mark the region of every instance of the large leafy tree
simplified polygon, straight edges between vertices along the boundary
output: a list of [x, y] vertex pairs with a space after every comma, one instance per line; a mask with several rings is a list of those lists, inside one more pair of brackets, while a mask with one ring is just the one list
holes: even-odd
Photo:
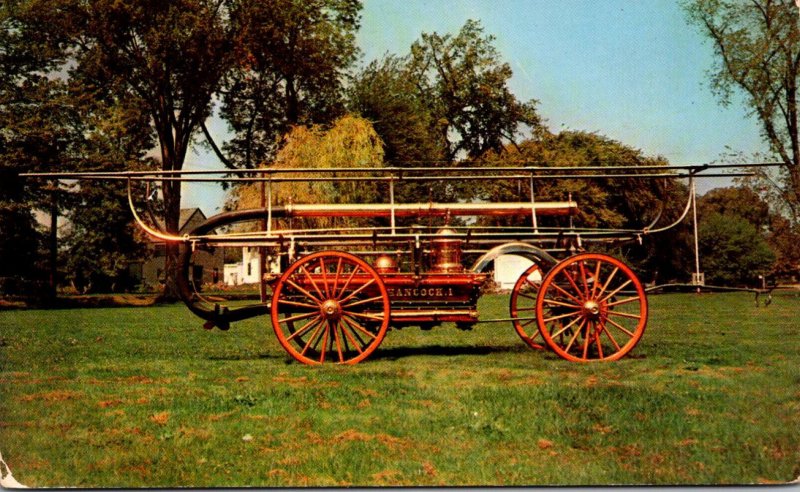
[[[296, 126], [284, 137], [281, 148], [274, 161], [283, 169], [312, 168], [357, 168], [382, 166], [384, 153], [382, 141], [368, 120], [354, 115], [344, 115], [328, 127], [320, 125]], [[330, 177], [330, 173], [307, 173], [300, 175], [281, 175], [297, 178], [310, 178], [301, 180], [274, 184], [271, 189], [271, 196], [274, 204], [283, 205], [289, 203], [368, 203], [380, 201], [387, 191], [383, 182], [355, 181], [334, 182], [326, 181], [314, 181], [313, 178]], [[259, 184], [239, 186], [232, 191], [229, 206], [233, 208], [259, 208], [265, 192]], [[340, 218], [293, 220], [292, 224], [296, 227], [300, 226], [329, 227], [356, 226], [363, 220]]]
[[[565, 200], [571, 195], [580, 202], [580, 213], [576, 218], [584, 227], [611, 228], [635, 228], [656, 215], [663, 193], [664, 184], [662, 180], [604, 179], [556, 180], [547, 179], [537, 180], [535, 187], [535, 198], [545, 200]], [[668, 166], [663, 158], [645, 156], [641, 151], [598, 134], [574, 131], [566, 131], [558, 134], [545, 134], [540, 138], [527, 140], [500, 153], [487, 153], [481, 160], [486, 165], [501, 165], [509, 160], [523, 162], [529, 165], [553, 167], [608, 166]], [[507, 181], [492, 186], [480, 188], [480, 197], [489, 201], [529, 200], [529, 185], [525, 182], [521, 192], [517, 182]]]
[[[19, 172], [84, 170], [109, 171], [141, 167], [145, 153], [153, 144], [146, 113], [129, 97], [123, 99], [76, 76], [68, 82], [62, 69], [63, 53], [55, 46], [38, 38], [28, 39], [13, 17], [3, 11], [5, 21], [1, 39], [0, 62], [5, 70], [0, 87], [0, 155], [5, 176], [2, 180], [3, 222], [0, 246], [6, 259], [2, 276], [12, 274], [30, 279], [37, 277], [36, 258], [49, 257], [51, 285], [62, 279], [56, 277], [56, 214], [68, 218], [67, 225], [62, 227], [58, 245], [63, 257], [58, 263], [63, 267], [68, 281], [79, 277], [92, 278], [95, 285], [110, 284], [126, 270], [129, 260], [137, 255], [139, 248], [132, 231], [124, 193], [120, 186], [88, 182], [57, 186], [50, 182], [18, 179]], [[41, 238], [32, 222], [32, 210], [43, 209], [52, 215], [48, 255], [41, 255], [35, 243]], [[113, 264], [114, 268], [103, 268], [106, 263]]]
[[493, 36], [487, 35], [479, 22], [469, 19], [456, 34], [423, 33], [404, 56], [390, 55], [370, 63], [355, 76], [348, 95], [351, 108], [373, 121], [386, 146], [386, 160], [393, 163], [430, 165], [431, 161], [443, 161], [449, 166], [462, 159], [479, 157], [489, 150], [502, 151], [505, 145], [518, 139], [526, 129], [536, 132], [542, 127], [536, 108], [536, 101], [520, 102], [509, 88], [508, 83], [513, 74], [509, 64], [502, 61]]
[[[232, 2], [200, 0], [120, 2], [109, 0], [86, 2], [74, 0], [15, 1], [14, 16], [15, 28], [23, 38], [35, 40], [34, 46], [45, 46], [50, 59], [62, 63], [59, 74], [67, 74], [77, 94], [88, 93], [114, 104], [124, 100], [146, 113], [151, 132], [158, 138], [161, 170], [170, 171], [182, 169], [193, 136], [209, 113], [212, 95], [218, 90], [222, 76], [234, 62], [234, 31], [229, 20], [236, 6]], [[177, 233], [180, 208], [180, 184], [173, 181], [164, 183], [162, 190], [167, 231]], [[176, 294], [177, 245], [168, 245], [166, 261], [167, 283], [165, 297], [173, 298]]]
[[699, 199], [697, 205], [699, 217], [709, 216], [714, 213], [721, 215], [736, 216], [741, 218], [752, 224], [757, 231], [766, 232], [770, 224], [772, 214], [768, 204], [760, 198], [756, 192], [747, 187], [724, 187], [710, 190]]
[[763, 183], [772, 190], [794, 222], [800, 221], [800, 139], [798, 115], [798, 82], [800, 78], [800, 16], [796, 2], [791, 0], [687, 0], [685, 4], [691, 21], [710, 39], [716, 54], [716, 62], [711, 72], [711, 86], [723, 104], [730, 104], [733, 94], [737, 91], [744, 95], [747, 104], [761, 124], [763, 137], [783, 165], [775, 177], [768, 171], [763, 172]]
[[540, 121], [535, 109], [536, 101], [520, 102], [507, 86], [513, 72], [508, 63], [501, 62], [500, 54], [494, 45], [494, 36], [486, 35], [479, 21], [468, 20], [456, 35], [431, 33], [424, 33], [419, 40], [412, 45], [408, 67], [409, 74], [418, 92], [432, 112], [432, 133], [438, 137], [445, 152], [445, 158], [449, 161], [464, 157], [477, 158], [489, 150], [501, 151], [506, 143], [515, 141], [524, 126], [538, 128]]
[[[83, 21], [74, 26], [82, 30], [77, 35], [79, 41], [78, 70], [87, 79], [110, 88], [121, 97], [136, 97], [140, 107], [147, 108], [153, 131], [158, 136], [161, 170], [170, 171], [182, 169], [194, 134], [210, 112], [212, 97], [219, 87], [222, 77], [235, 61], [235, 38], [237, 31], [229, 19], [236, 6], [228, 2], [187, 0], [172, 2], [148, 1], [128, 3], [103, 0], [85, 4], [78, 19]], [[167, 181], [162, 184], [165, 226], [168, 232], [178, 233], [181, 190], [179, 182]], [[165, 262], [165, 299], [177, 298], [177, 244], [167, 243]]]
[[[17, 280], [4, 283], [3, 292], [31, 291], [23, 286], [27, 282], [43, 278], [49, 269], [50, 284], [54, 289], [57, 276], [55, 237], [55, 212], [60, 193], [49, 183], [27, 181], [19, 178], [19, 173], [68, 168], [74, 163], [77, 112], [66, 103], [69, 91], [65, 82], [47, 76], [58, 64], [57, 50], [50, 49], [39, 37], [27, 37], [12, 13], [12, 5], [4, 4], [0, 10], [0, 106], [0, 252], [3, 259], [0, 269], [0, 277], [11, 277]], [[39, 232], [33, 213], [34, 208], [45, 209], [54, 215], [51, 225], [50, 254], [45, 253], [45, 236]]]
[[[115, 104], [125, 100], [144, 110], [152, 134], [157, 137], [161, 169], [167, 171], [182, 170], [188, 151], [218, 97], [224, 98], [224, 115], [231, 120], [237, 137], [230, 149], [245, 158], [235, 159], [234, 165], [249, 164], [267, 156], [273, 141], [288, 124], [306, 121], [306, 115], [334, 115], [342, 67], [350, 63], [355, 53], [353, 32], [357, 26], [360, 3], [354, 0], [307, 2], [296, 0], [257, 2], [230, 0], [194, 0], [121, 2], [114, 0], [14, 0], [7, 3], [12, 35], [29, 42], [30, 57], [48, 64], [46, 73], [68, 78], [78, 93], [86, 90]], [[180, 207], [180, 184], [169, 180], [161, 187], [166, 230], [177, 233]], [[176, 297], [177, 245], [167, 245], [165, 299]], [[251, 119], [263, 117], [271, 122], [265, 127], [250, 123]], [[20, 71], [42, 70], [32, 64], [21, 65]], [[260, 106], [264, 99], [270, 108]]]
[[[719, 221], [715, 216], [728, 217], [735, 221], [744, 220], [757, 232], [758, 236], [752, 246], [735, 248], [727, 250], [730, 256], [734, 250], [743, 255], [769, 256], [760, 254], [764, 240], [773, 254], [773, 261], [768, 272], [777, 279], [789, 279], [797, 276], [797, 265], [800, 265], [800, 231], [782, 214], [771, 209], [768, 202], [747, 186], [738, 186], [712, 189], [698, 199], [698, 211], [701, 227], [708, 221]], [[729, 274], [735, 273], [736, 279], [742, 281], [752, 277], [752, 272], [744, 271], [737, 273], [735, 267]], [[740, 264], [744, 270], [751, 260], [747, 258], [727, 258], [735, 264]], [[714, 268], [724, 265], [702, 257], [704, 265]], [[709, 227], [712, 232], [722, 229], [717, 223]], [[763, 267], [754, 275], [765, 274]], [[715, 251], [703, 251], [708, 254], [715, 255]], [[708, 244], [709, 239], [703, 238], [704, 244]], [[725, 233], [730, 234], [732, 229], [728, 228]], [[712, 270], [711, 277], [716, 274]]]
[[[566, 180], [540, 179], [534, 183], [534, 196], [537, 201], [559, 201], [571, 198], [578, 203], [579, 214], [572, 219], [575, 226], [605, 229], [642, 229], [661, 212], [659, 224], [667, 224], [679, 218], [688, 197], [686, 186], [672, 179], [604, 178]], [[646, 156], [639, 150], [598, 134], [584, 132], [568, 131], [557, 134], [542, 132], [538, 138], [530, 139], [508, 148], [502, 153], [489, 152], [477, 163], [489, 166], [502, 166], [510, 160], [537, 166], [572, 167], [579, 166], [667, 166], [668, 162], [662, 158]], [[631, 245], [612, 249], [611, 253], [623, 255], [636, 266], [645, 281], [662, 283], [677, 280], [684, 281], [692, 259], [688, 233], [684, 224], [676, 229], [654, 238], [644, 237], [643, 246]], [[528, 180], [506, 180], [471, 187], [476, 198], [492, 202], [530, 200], [530, 186]], [[540, 227], [569, 227], [569, 219], [558, 217], [542, 217], [537, 221]], [[490, 218], [496, 225], [520, 225], [507, 219]], [[532, 220], [526, 216], [522, 223], [530, 227]]]
[[728, 214], [721, 214], [714, 212], [704, 218], [699, 225], [699, 247], [701, 258], [701, 264], [705, 274], [706, 282], [710, 284], [730, 286], [745, 285], [757, 285], [758, 276], [769, 273], [775, 256], [764, 238], [752, 224], [740, 216]]
[[[503, 152], [507, 144], [512, 145], [528, 131], [537, 135], [542, 129], [534, 101], [520, 102], [507, 86], [512, 75], [511, 67], [502, 61], [493, 36], [486, 34], [478, 21], [469, 21], [455, 34], [424, 34], [412, 45], [408, 54], [403, 56], [389, 55], [372, 62], [355, 75], [348, 94], [350, 107], [372, 121], [385, 146], [386, 160], [389, 164], [419, 166], [452, 166], [483, 156], [487, 151]], [[396, 189], [400, 201], [448, 201], [466, 197], [470, 192], [466, 185], [452, 182], [447, 184], [417, 183], [404, 183]]]
[[239, 9], [234, 19], [240, 30], [239, 37], [241, 60], [228, 74], [222, 96], [222, 114], [235, 134], [223, 147], [224, 155], [211, 140], [213, 147], [227, 166], [251, 168], [274, 157], [280, 144], [280, 137], [288, 132], [292, 126], [329, 123], [343, 114], [343, 84], [346, 72], [358, 54], [354, 38], [359, 26], [361, 2], [357, 0], [267, 0], [248, 4], [247, 8]]
[[[72, 185], [65, 216], [68, 220], [62, 250], [66, 280], [82, 291], [114, 291], [130, 287], [133, 280], [128, 277], [130, 262], [147, 253], [128, 212], [126, 183], [118, 182], [83, 181]], [[136, 104], [136, 98], [121, 99], [104, 97], [103, 91], [94, 92], [82, 84], [70, 100], [76, 110], [80, 112], [80, 142], [78, 167], [83, 170], [135, 170], [152, 166], [152, 159], [146, 158], [146, 152], [153, 146], [153, 136], [149, 129], [147, 112]]]
[[423, 93], [412, 77], [408, 57], [389, 55], [380, 60], [373, 61], [356, 74], [348, 91], [348, 99], [351, 109], [371, 121], [376, 131], [383, 139], [386, 162], [404, 165], [426, 165], [433, 161], [440, 161], [445, 158], [446, 143], [430, 130], [436, 127], [437, 118], [429, 102], [430, 94]]
[[[236, 31], [229, 20], [235, 6], [230, 2], [187, 0], [171, 2], [147, 1], [136, 2], [59, 0], [32, 0], [13, 2], [14, 29], [24, 38], [34, 40], [33, 46], [43, 46], [45, 54], [52, 62], [61, 62], [59, 75], [67, 74], [78, 94], [87, 91], [98, 97], [102, 93], [108, 102], [133, 100], [136, 106], [145, 109], [152, 132], [158, 138], [161, 169], [169, 171], [182, 169], [192, 138], [201, 122], [208, 116], [212, 96], [219, 86], [223, 75], [235, 60], [234, 39]], [[180, 206], [180, 187], [178, 182], [165, 182], [162, 188], [167, 231], [177, 232]], [[177, 291], [174, 281], [177, 264], [177, 245], [168, 245], [166, 262], [167, 280], [166, 298], [173, 298]]]

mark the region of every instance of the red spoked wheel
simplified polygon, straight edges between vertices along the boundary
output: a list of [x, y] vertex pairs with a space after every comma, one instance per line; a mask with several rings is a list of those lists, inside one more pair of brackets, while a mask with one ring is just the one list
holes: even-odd
[[514, 328], [523, 341], [536, 350], [547, 348], [537, 324], [536, 311], [536, 300], [544, 275], [539, 265], [534, 263], [520, 275], [512, 290], [510, 301], [510, 314]]
[[381, 343], [388, 328], [390, 317], [390, 305], [388, 293], [380, 276], [370, 265], [352, 254], [336, 251], [326, 251], [308, 255], [291, 265], [276, 284], [273, 293], [271, 315], [273, 327], [280, 343], [293, 358], [305, 364], [321, 364], [327, 362], [343, 364], [355, 364], [369, 356]]
[[617, 360], [631, 351], [641, 338], [645, 329], [648, 311], [646, 295], [640, 282], [632, 270], [619, 260], [608, 255], [586, 253], [571, 257], [558, 263], [543, 279], [536, 303], [536, 314], [538, 327], [546, 344], [561, 357], [573, 361]]

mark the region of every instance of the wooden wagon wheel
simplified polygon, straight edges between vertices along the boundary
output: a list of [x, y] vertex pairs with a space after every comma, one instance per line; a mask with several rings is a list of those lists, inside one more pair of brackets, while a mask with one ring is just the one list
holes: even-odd
[[388, 294], [382, 279], [370, 265], [352, 254], [335, 251], [326, 251], [309, 255], [292, 264], [281, 277], [274, 288], [271, 313], [273, 327], [280, 343], [293, 358], [305, 364], [320, 364], [327, 362], [354, 364], [369, 356], [381, 343], [388, 328], [390, 317], [390, 306]]
[[536, 303], [536, 314], [538, 327], [546, 344], [561, 357], [572, 361], [617, 360], [633, 349], [644, 333], [648, 312], [646, 295], [640, 282], [632, 270], [619, 260], [608, 255], [586, 253], [571, 257], [557, 264], [543, 279]]
[[544, 275], [539, 265], [534, 263], [520, 275], [513, 288], [510, 299], [510, 315], [513, 319], [512, 323], [517, 333], [532, 349], [543, 349], [547, 347], [538, 327], [535, 314], [537, 297]]

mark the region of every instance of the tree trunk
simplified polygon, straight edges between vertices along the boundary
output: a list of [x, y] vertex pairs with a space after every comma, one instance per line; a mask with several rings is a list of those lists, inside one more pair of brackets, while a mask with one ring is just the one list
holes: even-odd
[[[160, 300], [164, 302], [174, 302], [180, 299], [177, 283], [177, 277], [180, 273], [178, 260], [180, 244], [175, 242], [167, 242], [165, 246], [165, 265], [164, 269], [165, 283], [164, 291], [161, 296]], [[181, 198], [180, 181], [165, 181], [162, 188], [164, 201], [165, 225], [166, 230], [171, 234], [178, 235], [179, 231], [180, 204]]]
[[[177, 278], [180, 273], [178, 260], [180, 248], [180, 244], [176, 242], [166, 242], [165, 247], [165, 264], [164, 268], [165, 282], [164, 290], [159, 300], [163, 302], [174, 302], [180, 300]], [[164, 205], [164, 223], [166, 231], [172, 235], [179, 235], [179, 229], [181, 194], [181, 181], [162, 181], [162, 190]], [[165, 145], [162, 141], [162, 170], [181, 170], [185, 154], [180, 150], [178, 145]]]
[[51, 193], [50, 227], [49, 236], [49, 252], [50, 256], [49, 261], [49, 283], [48, 300], [53, 303], [57, 297], [58, 275], [58, 234], [57, 230], [58, 212], [57, 190], [55, 188]]
[[297, 89], [295, 85], [294, 75], [289, 74], [286, 79], [286, 109], [287, 121], [289, 125], [296, 125], [299, 120], [299, 105]]

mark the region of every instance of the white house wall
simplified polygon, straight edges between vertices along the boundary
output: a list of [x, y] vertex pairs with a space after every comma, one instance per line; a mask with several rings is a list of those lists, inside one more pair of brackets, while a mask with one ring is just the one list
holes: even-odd
[[[242, 247], [242, 262], [238, 263], [225, 265], [225, 283], [228, 285], [255, 284], [260, 282], [260, 256], [257, 247]], [[280, 266], [278, 258], [274, 258], [269, 264], [266, 271], [272, 273], [279, 272]]]

